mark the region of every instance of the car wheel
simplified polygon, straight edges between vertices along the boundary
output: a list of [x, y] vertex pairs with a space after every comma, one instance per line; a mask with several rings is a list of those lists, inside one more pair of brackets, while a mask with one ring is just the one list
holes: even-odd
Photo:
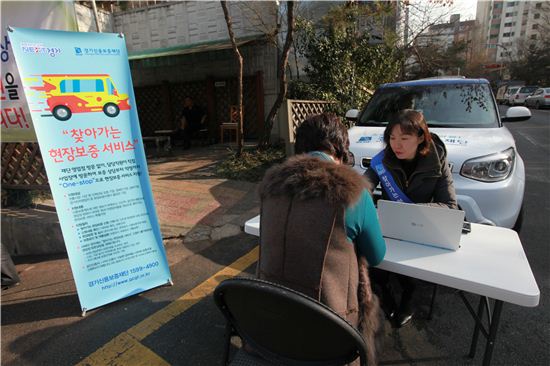
[[57, 119], [61, 121], [65, 121], [70, 119], [72, 115], [72, 113], [68, 107], [64, 106], [56, 106], [52, 111], [53, 116]]
[[116, 104], [112, 103], [108, 103], [104, 105], [103, 110], [106, 115], [110, 117], [115, 117], [120, 113], [120, 109], [119, 108]]
[[523, 218], [524, 208], [522, 204], [519, 214], [515, 223], [512, 229], [518, 233], [519, 234], [521, 230], [523, 221]]

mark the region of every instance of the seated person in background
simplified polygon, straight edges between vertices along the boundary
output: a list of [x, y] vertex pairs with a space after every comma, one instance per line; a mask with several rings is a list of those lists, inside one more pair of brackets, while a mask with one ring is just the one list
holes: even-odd
[[199, 107], [195, 105], [193, 99], [189, 96], [184, 97], [184, 108], [178, 120], [179, 124], [175, 135], [176, 140], [183, 140], [183, 146], [185, 150], [191, 147], [191, 139], [195, 133], [205, 126], [204, 124], [206, 117], [206, 113]]
[[375, 208], [365, 179], [348, 166], [349, 142], [346, 128], [334, 114], [321, 114], [308, 117], [297, 129], [295, 148], [297, 155], [268, 170], [259, 188], [261, 200], [261, 217], [260, 254], [257, 271], [259, 278], [280, 284], [301, 292], [327, 305], [363, 333], [369, 350], [369, 364], [375, 364], [375, 336], [380, 334], [383, 321], [379, 316], [380, 310], [377, 297], [372, 293], [369, 280], [367, 265], [376, 265], [382, 261], [386, 250]]
[[[444, 144], [437, 135], [429, 132], [423, 113], [410, 109], [405, 109], [389, 117], [384, 134], [385, 149], [372, 158], [370, 168], [364, 173], [372, 190], [377, 186], [383, 175], [385, 183], [381, 184], [382, 198], [388, 200], [423, 204], [454, 209], [458, 208], [452, 176], [446, 157], [447, 153]], [[370, 272], [374, 287], [381, 296], [382, 304], [388, 318], [395, 321], [397, 326], [403, 326], [411, 320], [413, 313], [411, 306], [412, 296], [416, 287], [415, 280], [407, 276], [397, 275], [398, 280], [403, 290], [399, 307], [396, 309], [395, 302], [389, 286], [389, 273], [380, 269], [375, 269]]]

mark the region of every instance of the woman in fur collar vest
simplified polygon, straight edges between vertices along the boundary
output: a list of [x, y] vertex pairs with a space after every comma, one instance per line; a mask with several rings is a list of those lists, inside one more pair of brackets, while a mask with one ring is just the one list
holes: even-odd
[[258, 278], [281, 284], [301, 292], [327, 305], [353, 325], [362, 331], [369, 350], [369, 365], [376, 364], [376, 340], [382, 325], [377, 297], [371, 291], [367, 265], [376, 265], [382, 261], [386, 250], [375, 208], [365, 179], [347, 165], [349, 141], [346, 128], [334, 114], [320, 114], [308, 118], [297, 129], [295, 149], [298, 155], [290, 158], [284, 163], [269, 169], [260, 185], [261, 209], [260, 257], [258, 264]]

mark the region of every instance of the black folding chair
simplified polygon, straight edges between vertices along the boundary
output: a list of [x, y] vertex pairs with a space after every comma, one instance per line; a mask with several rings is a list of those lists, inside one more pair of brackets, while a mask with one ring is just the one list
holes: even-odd
[[[367, 365], [367, 348], [362, 336], [355, 328], [325, 305], [294, 290], [262, 280], [246, 278], [234, 278], [223, 281], [215, 290], [214, 298], [217, 305], [227, 320], [224, 359], [224, 365], [228, 365], [231, 336], [239, 336], [246, 347], [254, 352], [245, 352], [241, 349], [231, 364], [248, 365], [344, 365], [360, 357], [360, 365]], [[254, 353], [261, 357], [256, 357]]]

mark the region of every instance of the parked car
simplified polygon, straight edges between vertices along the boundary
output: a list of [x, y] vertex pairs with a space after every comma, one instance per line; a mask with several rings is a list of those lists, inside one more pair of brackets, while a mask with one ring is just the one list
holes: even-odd
[[465, 213], [467, 221], [511, 228], [519, 230], [522, 220], [525, 174], [524, 163], [517, 150], [513, 136], [502, 122], [525, 120], [531, 117], [530, 111], [524, 107], [512, 107], [507, 110], [505, 117], [501, 118], [488, 81], [484, 79], [467, 79], [450, 78], [446, 79], [428, 79], [384, 84], [379, 87], [361, 113], [356, 109], [348, 111], [345, 116], [356, 120], [356, 126], [349, 130], [350, 148], [354, 162], [354, 168], [362, 174], [370, 165], [371, 158], [383, 148], [383, 133], [389, 114], [404, 108], [411, 108], [423, 112], [431, 131], [437, 134], [446, 145], [448, 153], [448, 160], [453, 176], [459, 206]]
[[550, 86], [545, 88], [539, 88], [532, 94], [525, 99], [525, 105], [529, 107], [533, 107], [536, 109], [547, 107], [550, 107]]
[[509, 105], [510, 103], [509, 104], [510, 97], [518, 91], [522, 86], [514, 86], [507, 88], [504, 94], [503, 99], [500, 103], [502, 104]]
[[510, 95], [508, 100], [508, 104], [512, 106], [517, 105], [523, 105], [527, 96], [533, 93], [537, 88], [536, 86], [525, 86], [520, 88], [516, 92]]

